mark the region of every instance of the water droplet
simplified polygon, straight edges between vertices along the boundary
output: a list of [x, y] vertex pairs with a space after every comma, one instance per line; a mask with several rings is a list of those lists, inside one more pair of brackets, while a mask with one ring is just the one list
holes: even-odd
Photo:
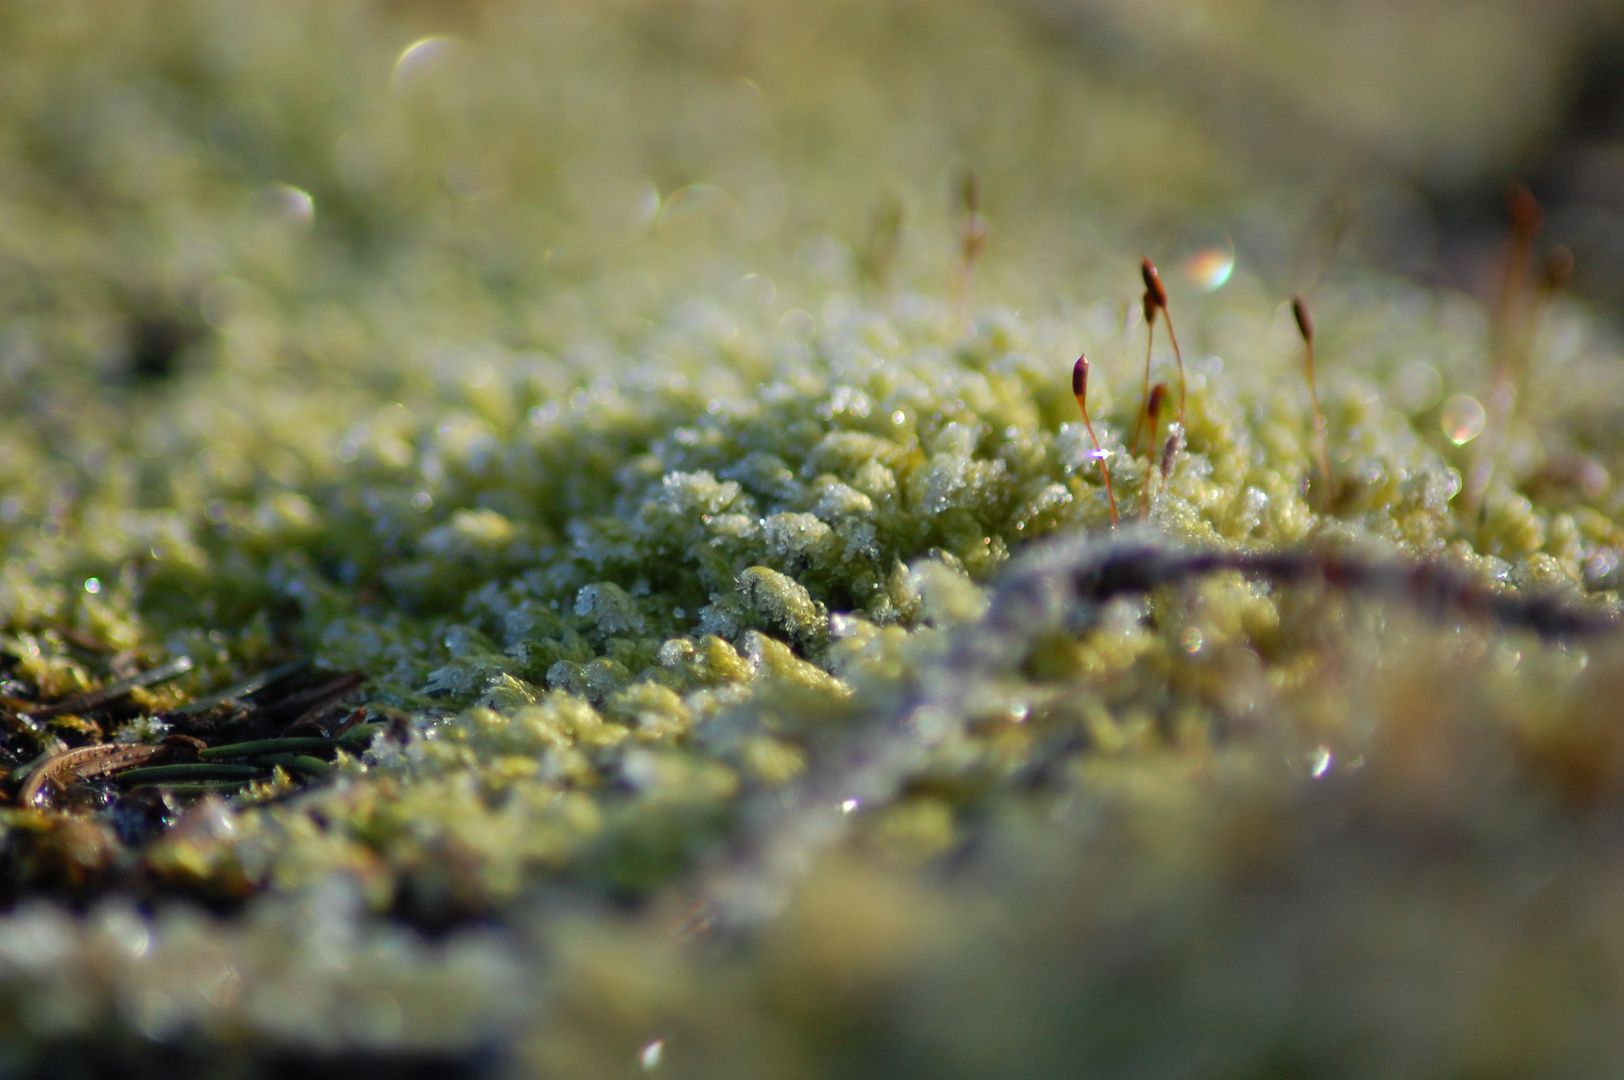
[[670, 193], [663, 201], [653, 225], [657, 232], [668, 233], [674, 230], [697, 230], [739, 228], [744, 224], [743, 211], [730, 193], [715, 184], [700, 182], [682, 187]]
[[1024, 723], [1030, 715], [1030, 707], [1025, 701], [1017, 701], [1009, 705], [1006, 711], [1008, 718], [1015, 723]]
[[1235, 263], [1233, 247], [1228, 244], [1222, 246], [1203, 247], [1189, 255], [1180, 264], [1181, 272], [1191, 286], [1200, 292], [1212, 292], [1223, 286], [1231, 276]]
[[101, 583], [97, 577], [90, 577], [85, 580], [83, 587], [85, 592], [92, 594], [98, 594], [101, 590]]
[[433, 504], [433, 498], [431, 494], [425, 491], [419, 491], [413, 495], [411, 501], [414, 508], [421, 512], [426, 512], [432, 508]]
[[298, 225], [309, 225], [313, 219], [315, 210], [313, 197], [306, 191], [296, 186], [285, 184], [276, 184], [265, 190], [266, 201], [274, 211], [291, 223]]
[[843, 814], [850, 814], [857, 810], [861, 804], [859, 799], [854, 797], [844, 800], [841, 804], [841, 810]]
[[1464, 445], [1481, 435], [1486, 425], [1486, 413], [1482, 404], [1472, 397], [1464, 394], [1457, 394], [1448, 399], [1444, 404], [1440, 413], [1440, 425], [1445, 436], [1457, 446]]
[[664, 1039], [656, 1039], [643, 1047], [639, 1054], [639, 1062], [644, 1071], [651, 1071], [659, 1066], [663, 1057]]
[[1228, 233], [1210, 222], [1193, 222], [1182, 227], [1165, 260], [1182, 286], [1200, 293], [1210, 293], [1222, 287], [1231, 277], [1236, 260], [1234, 243]]
[[451, 52], [458, 43], [450, 36], [436, 35], [417, 40], [405, 48], [396, 61], [391, 78], [391, 88], [398, 93], [404, 91]]
[[784, 313], [779, 320], [779, 329], [787, 335], [806, 338], [812, 336], [817, 328], [816, 320], [808, 312], [798, 309], [793, 309]]
[[1191, 626], [1182, 633], [1179, 640], [1180, 646], [1187, 654], [1194, 655], [1200, 651], [1204, 643], [1204, 638], [1200, 629]]
[[1442, 395], [1443, 385], [1441, 377], [1434, 366], [1422, 361], [1412, 361], [1399, 368], [1392, 379], [1397, 403], [1407, 411], [1418, 412], [1431, 407]]
[[897, 410], [892, 413], [890, 418], [893, 425], [900, 426], [906, 422], [906, 414], [901, 410]]
[[777, 297], [776, 287], [771, 279], [758, 273], [750, 273], [743, 276], [735, 288], [735, 293], [741, 302], [763, 308], [773, 305]]
[[1308, 764], [1311, 776], [1316, 779], [1320, 779], [1328, 773], [1334, 761], [1334, 756], [1329, 747], [1322, 745], [1315, 748], [1308, 756]]

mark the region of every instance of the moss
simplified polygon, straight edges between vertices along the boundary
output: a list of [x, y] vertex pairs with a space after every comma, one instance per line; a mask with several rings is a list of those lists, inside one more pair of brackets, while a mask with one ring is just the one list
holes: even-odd
[[[1143, 359], [1132, 220], [1222, 211], [1283, 196], [1302, 176], [1214, 139], [1178, 106], [1033, 43], [1025, 26], [989, 5], [756, 4], [495, 5], [401, 58], [430, 27], [417, 7], [242, 5], [240, 25], [199, 4], [110, 17], [0, 15], [0, 134], [20, 147], [0, 184], [0, 357], [12, 406], [0, 423], [1, 754], [19, 773], [44, 751], [197, 732], [224, 745], [252, 711], [177, 711], [238, 679], [307, 655], [315, 667], [256, 693], [263, 704], [355, 670], [370, 725], [310, 778], [291, 759], [237, 791], [128, 794], [90, 780], [0, 815], [0, 1026], [21, 1065], [61, 1044], [203, 1046], [225, 1072], [289, 1053], [503, 1051], [554, 1075], [608, 1075], [658, 1055], [676, 1075], [1052, 1075], [1057, 1072], [1472, 1072], [1493, 1053], [1556, 1076], [1617, 1056], [1616, 812], [1624, 784], [1613, 640], [1553, 642], [1419, 593], [1217, 574], [1095, 603], [1068, 578], [1114, 535], [1094, 445], [1066, 387], [1072, 359], [1090, 352], [1090, 408], [1130, 543], [1224, 551], [1321, 550], [1372, 563], [1430, 560], [1500, 594], [1616, 613], [1624, 555], [1621, 359], [1606, 324], [1579, 304], [1553, 300], [1531, 338], [1537, 389], [1501, 430], [1457, 446], [1439, 402], [1486, 392], [1488, 316], [1469, 299], [1339, 267], [1315, 298], [1334, 491], [1313, 490], [1314, 424], [1286, 309], [1244, 258], [1220, 290], [1199, 294], [1168, 271], [1190, 381], [1183, 444], [1163, 462], [1130, 452]], [[969, 298], [949, 298], [955, 226], [927, 195], [974, 157], [996, 228]], [[909, 227], [881, 262], [848, 248], [887, 175], [900, 187]], [[194, 666], [177, 678], [32, 723], [26, 713], [184, 654]]]

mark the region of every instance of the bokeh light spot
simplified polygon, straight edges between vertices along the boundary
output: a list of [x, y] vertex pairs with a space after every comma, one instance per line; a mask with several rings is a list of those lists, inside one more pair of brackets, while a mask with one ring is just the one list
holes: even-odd
[[1481, 435], [1486, 425], [1486, 413], [1481, 403], [1471, 396], [1458, 393], [1447, 400], [1440, 413], [1440, 425], [1445, 436], [1453, 443], [1458, 446], [1468, 443]]

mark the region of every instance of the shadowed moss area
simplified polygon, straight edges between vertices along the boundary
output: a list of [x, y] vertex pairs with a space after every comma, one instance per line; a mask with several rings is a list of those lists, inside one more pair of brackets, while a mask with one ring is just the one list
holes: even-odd
[[[1607, 318], [1528, 274], [1491, 305], [1339, 262], [1313, 207], [1319, 167], [1288, 145], [1267, 153], [1098, 64], [1045, 20], [995, 4], [622, 3], [583, 5], [172, 4], [108, 9], [0, 3], [0, 721], [8, 803], [0, 814], [0, 1070], [279, 1075], [310, 1069], [546, 1076], [1599, 1075], [1618, 1056], [1624, 953], [1612, 923], [1624, 878], [1620, 639], [1515, 616], [1536, 601], [1592, 630], [1621, 612], [1624, 358]], [[1112, 552], [1157, 561], [1193, 551], [1318, 553], [1317, 573], [1101, 577]], [[1152, 376], [1189, 396], [1136, 448], [1146, 354], [1140, 245], [1161, 260], [1171, 296], [1155, 327]], [[1265, 212], [1303, 232], [1300, 276], [1231, 240]], [[1316, 426], [1290, 290], [1309, 295], [1331, 484], [1317, 476]], [[1096, 452], [1069, 381], [1085, 349]], [[981, 201], [950, 199], [974, 165]]]

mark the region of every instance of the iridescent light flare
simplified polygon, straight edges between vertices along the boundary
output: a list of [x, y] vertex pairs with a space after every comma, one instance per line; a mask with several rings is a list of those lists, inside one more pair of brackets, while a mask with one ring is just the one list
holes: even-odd
[[1476, 398], [1458, 393], [1444, 403], [1440, 413], [1440, 425], [1445, 437], [1458, 446], [1466, 444], [1481, 435], [1486, 425], [1487, 417], [1483, 406]]
[[1187, 256], [1180, 264], [1181, 273], [1191, 287], [1200, 292], [1213, 292], [1223, 286], [1229, 279], [1234, 269], [1235, 259], [1233, 247], [1212, 246], [1200, 249]]

